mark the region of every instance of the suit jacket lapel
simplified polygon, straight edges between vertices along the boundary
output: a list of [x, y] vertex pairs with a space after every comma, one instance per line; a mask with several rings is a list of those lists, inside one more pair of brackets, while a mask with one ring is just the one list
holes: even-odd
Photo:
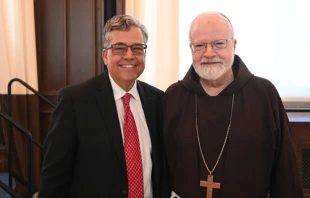
[[137, 86], [142, 105], [146, 120], [146, 121], [149, 131], [152, 147], [152, 151], [151, 155], [153, 167], [152, 169], [152, 173], [153, 191], [154, 197], [161, 197], [158, 190], [160, 185], [161, 171], [160, 173], [161, 161], [159, 157], [161, 153], [157, 153], [161, 150], [159, 143], [158, 130], [160, 130], [159, 122], [160, 122], [156, 116], [156, 112], [160, 112], [159, 111], [156, 107], [156, 102], [153, 95], [150, 92], [143, 84], [138, 81], [137, 82]]
[[137, 87], [141, 101], [144, 112], [146, 118], [146, 122], [148, 127], [153, 148], [152, 151], [156, 151], [157, 149], [156, 150], [157, 143], [156, 145], [157, 140], [156, 131], [156, 125], [155, 118], [156, 120], [155, 113], [156, 111], [155, 102], [154, 100], [146, 88], [142, 86], [142, 84], [137, 81]]
[[124, 167], [126, 171], [125, 158], [123, 146], [123, 142], [121, 132], [118, 115], [112, 88], [107, 70], [102, 75], [101, 81], [100, 82], [98, 86], [96, 98], [98, 103], [105, 126], [107, 126], [107, 130], [110, 135], [111, 139], [116, 150], [117, 155], [120, 161], [124, 166]]

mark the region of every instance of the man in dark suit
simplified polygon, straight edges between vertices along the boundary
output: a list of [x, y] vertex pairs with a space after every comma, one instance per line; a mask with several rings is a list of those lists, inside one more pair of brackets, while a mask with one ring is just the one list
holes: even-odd
[[137, 80], [144, 70], [148, 35], [146, 29], [139, 21], [128, 15], [115, 16], [107, 22], [103, 30], [104, 48], [102, 52], [103, 59], [108, 69], [104, 73], [81, 84], [67, 87], [59, 91], [58, 104], [51, 117], [51, 123], [49, 132], [44, 144], [44, 158], [42, 170], [39, 197], [44, 198], [72, 197], [77, 198], [100, 197], [115, 198], [119, 197], [138, 198], [159, 198], [168, 197], [165, 176], [165, 161], [162, 138], [162, 131], [160, 113], [160, 103], [163, 91]]

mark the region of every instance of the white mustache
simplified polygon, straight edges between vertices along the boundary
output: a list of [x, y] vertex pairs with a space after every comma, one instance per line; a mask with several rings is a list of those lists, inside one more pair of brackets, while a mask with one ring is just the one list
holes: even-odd
[[201, 60], [200, 64], [216, 63], [221, 63], [222, 65], [223, 61], [222, 59], [211, 59], [205, 58]]

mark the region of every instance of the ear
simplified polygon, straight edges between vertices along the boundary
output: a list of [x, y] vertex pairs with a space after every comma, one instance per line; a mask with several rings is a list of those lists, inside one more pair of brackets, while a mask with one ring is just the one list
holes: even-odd
[[105, 65], [108, 65], [108, 60], [107, 56], [108, 54], [108, 50], [104, 49], [102, 51], [102, 57]]
[[237, 40], [235, 38], [234, 43], [234, 49], [236, 49]]

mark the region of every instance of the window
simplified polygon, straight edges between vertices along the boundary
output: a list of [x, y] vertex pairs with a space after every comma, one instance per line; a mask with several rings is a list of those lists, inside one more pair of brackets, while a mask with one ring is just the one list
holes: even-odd
[[190, 24], [196, 15], [208, 10], [221, 12], [227, 16], [233, 24], [237, 41], [236, 52], [242, 59], [253, 74], [268, 79], [276, 86], [283, 101], [286, 107], [310, 107], [310, 22], [309, 24], [310, 14], [308, 11], [310, 4], [310, 0], [261, 0], [257, 1], [239, 0], [219, 0], [215, 1], [207, 0], [198, 0], [194, 1], [179, 1], [179, 18], [180, 66], [180, 78], [182, 79], [186, 73], [191, 63], [191, 54], [189, 46], [188, 35]]

